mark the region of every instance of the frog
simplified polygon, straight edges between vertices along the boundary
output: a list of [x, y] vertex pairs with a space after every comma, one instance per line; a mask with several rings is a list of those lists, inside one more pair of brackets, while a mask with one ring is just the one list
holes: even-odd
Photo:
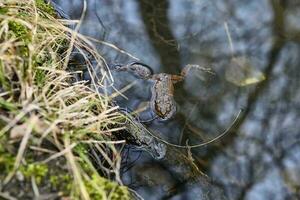
[[152, 109], [162, 120], [166, 120], [172, 118], [176, 112], [177, 109], [176, 104], [174, 97], [174, 84], [175, 84], [183, 80], [183, 76], [179, 75], [173, 75], [165, 73], [158, 73], [160, 74], [155, 74], [150, 78], [155, 81], [155, 83], [152, 88], [152, 97], [150, 103]]
[[176, 104], [174, 97], [174, 85], [179, 82], [183, 81], [189, 69], [189, 67], [184, 68], [179, 75], [170, 74], [166, 73], [160, 73], [154, 74], [152, 68], [145, 64], [138, 62], [133, 62], [126, 65], [117, 65], [114, 70], [121, 71], [128, 71], [134, 74], [138, 78], [153, 81], [154, 83], [151, 89], [151, 94], [152, 92], [150, 103], [151, 110], [155, 113], [158, 118], [162, 120], [167, 120], [171, 118], [175, 115], [177, 109]]

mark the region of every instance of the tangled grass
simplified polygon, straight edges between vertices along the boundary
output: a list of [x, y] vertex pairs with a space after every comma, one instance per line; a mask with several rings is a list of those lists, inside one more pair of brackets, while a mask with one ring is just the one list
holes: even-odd
[[[72, 49], [79, 49], [86, 61], [87, 69], [91, 64], [86, 56], [86, 52], [104, 68], [105, 64], [99, 54], [85, 37], [66, 27], [77, 22], [58, 19], [52, 7], [41, 0], [8, 0], [0, 2], [0, 172], [0, 197], [8, 199], [44, 198], [48, 199], [60, 197], [75, 199], [129, 199], [128, 189], [122, 185], [119, 173], [121, 158], [116, 145], [125, 141], [112, 141], [111, 133], [123, 128], [118, 122], [122, 115], [117, 112], [117, 107], [110, 106], [109, 98], [93, 90], [84, 83], [74, 81], [79, 72], [68, 72], [68, 65]], [[90, 158], [91, 148], [104, 159], [97, 162], [98, 170], [94, 166], [95, 160]]]

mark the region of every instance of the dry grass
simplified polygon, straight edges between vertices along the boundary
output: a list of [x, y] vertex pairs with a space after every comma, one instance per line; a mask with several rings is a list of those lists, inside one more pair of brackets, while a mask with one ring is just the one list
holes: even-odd
[[[5, 169], [5, 173], [0, 175], [0, 196], [8, 199], [19, 193], [12, 188], [23, 178], [29, 176], [31, 192], [27, 193], [37, 197], [43, 194], [39, 191], [49, 191], [44, 189], [43, 182], [49, 185], [50, 179], [60, 180], [58, 174], [51, 174], [53, 167], [62, 170], [54, 173], [67, 173], [71, 178], [66, 184], [68, 189], [64, 189], [66, 185], [56, 188], [56, 195], [82, 199], [100, 198], [104, 199], [129, 198], [128, 190], [122, 185], [119, 173], [121, 158], [115, 145], [125, 141], [111, 141], [111, 133], [123, 128], [117, 123], [122, 116], [117, 112], [117, 107], [110, 106], [108, 97], [93, 90], [83, 82], [73, 82], [77, 72], [69, 72], [67, 66], [72, 51], [75, 47], [86, 59], [86, 66], [89, 71], [93, 70], [90, 61], [86, 56], [87, 51], [97, 62], [104, 78], [111, 79], [109, 73], [105, 74], [106, 64], [102, 57], [93, 47], [89, 40], [75, 31], [70, 29], [66, 25], [79, 22], [60, 20], [55, 18], [53, 10], [41, 0], [31, 0], [15, 1], [0, 1], [0, 128], [0, 168]], [[93, 162], [87, 154], [91, 148], [97, 149], [106, 164], [102, 166], [103, 173], [111, 177], [116, 183], [102, 178], [94, 167]], [[37, 174], [38, 169], [46, 169], [44, 174]], [[98, 87], [97, 83], [93, 80], [94, 88]], [[28, 165], [36, 170], [30, 171]], [[45, 165], [45, 168], [38, 168]], [[53, 185], [49, 187], [53, 189]]]

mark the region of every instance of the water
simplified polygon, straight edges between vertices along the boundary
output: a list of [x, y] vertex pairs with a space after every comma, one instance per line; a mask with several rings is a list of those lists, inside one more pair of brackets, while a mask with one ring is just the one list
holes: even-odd
[[[216, 0], [212, 1], [198, 0], [155, 0], [151, 1], [143, 0], [112, 1], [106, 0], [88, 0], [87, 12], [79, 32], [91, 37], [111, 43], [131, 54], [125, 54], [118, 50], [99, 43], [95, 43], [99, 51], [111, 66], [118, 64], [126, 64], [137, 60], [150, 66], [157, 73], [179, 74], [186, 64], [192, 64], [211, 68], [215, 73], [211, 74], [201, 70], [191, 70], [184, 81], [175, 85], [175, 99], [177, 103], [177, 114], [173, 119], [166, 121], [155, 120], [146, 126], [160, 132], [161, 137], [172, 143], [185, 145], [187, 141], [189, 145], [209, 140], [217, 136], [228, 127], [241, 108], [244, 110], [237, 124], [226, 136], [207, 146], [191, 150], [195, 164], [213, 180], [207, 189], [202, 189], [188, 181], [182, 182], [177, 179], [178, 174], [174, 173], [173, 166], [152, 159], [147, 153], [131, 150], [128, 162], [138, 159], [130, 169], [124, 170], [123, 181], [146, 199], [196, 199], [200, 197], [204, 199], [279, 199], [300, 199], [300, 69], [300, 25], [299, 21], [300, 9], [300, 2], [292, 0], [279, 1], [275, 0]], [[71, 19], [79, 19], [83, 6], [83, 0], [65, 1], [55, 0], [56, 5]], [[134, 101], [144, 101], [148, 99], [149, 86], [148, 83], [141, 83], [139, 89], [146, 84], [148, 92], [139, 97], [140, 93], [128, 93], [132, 100], [127, 102], [134, 108], [138, 105]], [[201, 195], [202, 191], [216, 195]]]

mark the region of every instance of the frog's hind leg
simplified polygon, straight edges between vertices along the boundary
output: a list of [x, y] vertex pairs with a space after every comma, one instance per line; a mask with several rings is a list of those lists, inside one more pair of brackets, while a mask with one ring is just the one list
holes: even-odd
[[140, 78], [145, 79], [150, 79], [153, 74], [154, 73], [152, 68], [149, 66], [145, 64], [138, 62], [134, 62], [127, 65], [128, 70], [129, 69], [130, 70], [136, 75]]
[[135, 75], [138, 79], [149, 79], [153, 75], [153, 71], [151, 67], [145, 64], [138, 62], [131, 62], [133, 63], [126, 64], [124, 65], [118, 64], [111, 66], [112, 70], [121, 71], [126, 71], [130, 72]]
[[146, 68], [152, 76], [154, 73], [153, 69], [148, 65], [145, 64], [140, 62], [133, 62], [128, 65], [132, 66], [136, 66], [142, 68]]

